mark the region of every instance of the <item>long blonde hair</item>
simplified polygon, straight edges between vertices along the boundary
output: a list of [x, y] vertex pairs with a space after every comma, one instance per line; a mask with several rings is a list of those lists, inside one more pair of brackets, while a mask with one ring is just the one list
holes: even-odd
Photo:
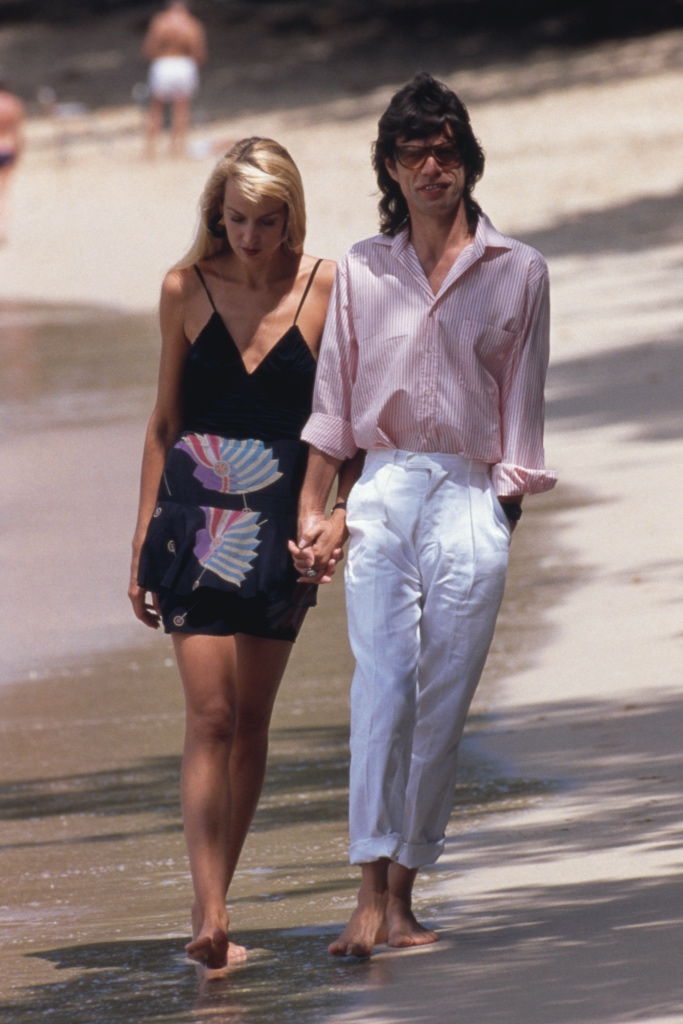
[[229, 180], [235, 182], [245, 197], [251, 201], [267, 198], [285, 203], [286, 217], [282, 245], [283, 251], [289, 255], [302, 255], [306, 229], [306, 218], [303, 186], [298, 169], [287, 150], [272, 139], [252, 137], [238, 141], [217, 163], [206, 184], [199, 202], [200, 221], [195, 238], [190, 248], [173, 269], [181, 269], [230, 251], [224, 227], [220, 227], [226, 185]]

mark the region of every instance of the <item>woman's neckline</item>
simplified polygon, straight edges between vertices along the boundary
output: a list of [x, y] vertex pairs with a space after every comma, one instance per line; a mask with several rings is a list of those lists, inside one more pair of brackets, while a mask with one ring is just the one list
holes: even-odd
[[315, 359], [309, 345], [306, 343], [298, 324], [291, 324], [269, 349], [252, 369], [248, 368], [245, 362], [243, 353], [237, 344], [230, 330], [219, 311], [214, 308], [211, 315], [199, 332], [191, 345], [191, 349], [195, 346], [213, 321], [217, 321], [220, 325], [236, 355], [242, 370], [247, 377], [252, 377], [256, 374], [288, 337], [294, 334], [307, 351], [311, 359], [315, 364]]

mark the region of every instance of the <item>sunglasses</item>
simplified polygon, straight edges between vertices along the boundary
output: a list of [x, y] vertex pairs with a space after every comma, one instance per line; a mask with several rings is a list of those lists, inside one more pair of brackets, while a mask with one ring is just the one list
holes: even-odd
[[447, 144], [430, 145], [412, 145], [408, 144], [395, 146], [394, 152], [396, 158], [401, 165], [408, 169], [416, 169], [422, 165], [430, 155], [442, 169], [448, 169], [462, 165], [462, 158], [458, 147], [454, 144]]

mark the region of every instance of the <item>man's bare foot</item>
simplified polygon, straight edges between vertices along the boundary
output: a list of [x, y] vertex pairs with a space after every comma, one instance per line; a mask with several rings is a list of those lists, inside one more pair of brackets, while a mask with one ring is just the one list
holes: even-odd
[[415, 917], [410, 907], [403, 900], [390, 896], [387, 907], [387, 920], [388, 930], [387, 945], [396, 948], [405, 948], [424, 945], [436, 942], [440, 939], [437, 933], [422, 926]]
[[339, 938], [328, 947], [328, 952], [335, 956], [351, 956], [366, 958], [370, 956], [375, 945], [387, 941], [388, 934], [386, 918], [386, 895], [373, 894], [367, 897], [359, 897], [359, 904]]

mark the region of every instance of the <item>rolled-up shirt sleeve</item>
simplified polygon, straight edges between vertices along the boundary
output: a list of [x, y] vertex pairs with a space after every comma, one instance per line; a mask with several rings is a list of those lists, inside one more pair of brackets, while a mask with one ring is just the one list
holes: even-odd
[[301, 435], [303, 440], [334, 458], [345, 460], [353, 457], [358, 448], [354, 438], [351, 422], [352, 387], [355, 381], [357, 364], [357, 343], [353, 325], [347, 263], [344, 257], [337, 270], [320, 347], [311, 415]]
[[524, 321], [500, 389], [500, 408], [502, 443], [502, 460], [492, 467], [492, 479], [495, 491], [499, 497], [528, 493], [532, 494], [550, 490], [557, 481], [557, 473], [545, 469], [543, 441], [544, 409], [544, 388], [549, 356], [549, 287], [547, 267], [541, 257], [536, 254], [529, 267], [527, 299]]

